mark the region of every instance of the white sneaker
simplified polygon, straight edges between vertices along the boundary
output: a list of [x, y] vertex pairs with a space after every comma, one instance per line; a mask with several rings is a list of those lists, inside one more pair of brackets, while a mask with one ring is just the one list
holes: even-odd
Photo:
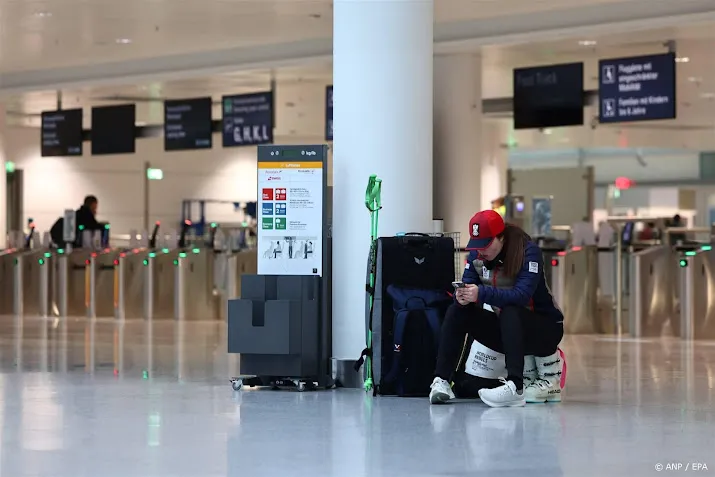
[[492, 389], [483, 389], [479, 390], [479, 396], [484, 403], [491, 407], [517, 407], [524, 406], [526, 401], [525, 400], [523, 390], [517, 390], [515, 385], [512, 381], [508, 381], [503, 378], [499, 378], [503, 385]]
[[456, 398], [449, 383], [445, 380], [439, 377], [435, 377], [431, 386], [431, 390], [429, 395], [430, 403], [433, 404], [441, 404], [446, 403], [451, 400]]
[[547, 357], [535, 357], [538, 378], [525, 388], [526, 401], [530, 403], [561, 402], [561, 391], [562, 362], [560, 352], [558, 351], [552, 355]]

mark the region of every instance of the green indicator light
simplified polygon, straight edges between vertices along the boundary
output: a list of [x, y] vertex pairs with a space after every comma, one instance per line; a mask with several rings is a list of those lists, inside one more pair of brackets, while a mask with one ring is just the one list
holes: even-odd
[[182, 258], [186, 258], [187, 254], [183, 252], [181, 252], [180, 254], [179, 252], [179, 257]]
[[64, 254], [64, 249], [59, 249], [58, 248], [57, 253], [60, 255]]
[[148, 265], [149, 261], [146, 259], [143, 260], [143, 265], [146, 266]]
[[78, 227], [80, 231], [83, 231], [85, 227], [84, 225], [79, 225], [79, 227]]
[[156, 253], [153, 252], [148, 254], [149, 258], [154, 258], [156, 257]]
[[47, 252], [44, 255], [45, 258], [49, 258], [51, 257], [51, 253]]
[[163, 247], [162, 252], [165, 254], [169, 253], [170, 250], [168, 248], [164, 248]]
[[696, 254], [696, 252], [694, 251], [689, 251], [685, 252], [685, 255], [688, 256], [695, 256]]
[[680, 267], [686, 267], [688, 262], [686, 261], [688, 260], [683, 259], [682, 258], [679, 262]]
[[177, 265], [178, 267], [179, 261], [175, 259], [173, 262], [173, 263], [176, 267]]
[[216, 222], [212, 222], [210, 225], [211, 228], [215, 228], [217, 227], [217, 223]]
[[196, 254], [200, 253], [200, 249], [199, 248], [195, 248], [191, 251], [195, 254]]
[[142, 378], [145, 380], [147, 380], [149, 378], [149, 374], [147, 370], [143, 370], [142, 374]]
[[109, 230], [110, 228], [110, 224], [105, 224], [104, 227], [105, 230]]
[[701, 250], [706, 251], [710, 251], [712, 250], [712, 246], [708, 245], [705, 245], [701, 247]]
[[38, 260], [39, 265], [44, 265], [45, 261], [45, 260], [41, 258], [41, 259]]

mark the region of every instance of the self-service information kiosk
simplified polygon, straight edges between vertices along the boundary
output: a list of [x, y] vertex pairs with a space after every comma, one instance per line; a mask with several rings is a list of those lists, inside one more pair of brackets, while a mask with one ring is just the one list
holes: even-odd
[[253, 386], [294, 387], [300, 391], [330, 386], [331, 321], [330, 304], [331, 289], [329, 219], [327, 177], [328, 145], [289, 146], [258, 145], [258, 192], [257, 275], [243, 275], [241, 282], [240, 298], [228, 302], [228, 353], [240, 353], [240, 377], [231, 378], [232, 387], [238, 391], [244, 384]]

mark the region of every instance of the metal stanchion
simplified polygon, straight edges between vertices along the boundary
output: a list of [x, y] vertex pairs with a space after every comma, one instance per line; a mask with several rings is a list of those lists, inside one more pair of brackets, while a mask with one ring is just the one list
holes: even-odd
[[49, 263], [45, 262], [40, 268], [39, 279], [39, 301], [40, 299], [39, 308], [39, 313], [41, 317], [45, 317], [49, 316], [48, 303], [49, 305], [49, 267], [55, 265], [51, 262]]
[[114, 269], [114, 300], [115, 318], [119, 320], [125, 320], [125, 282], [124, 278], [125, 266], [125, 260], [123, 256], [120, 256], [117, 260]]
[[86, 301], [87, 309], [87, 317], [92, 318], [96, 317], [96, 286], [97, 254], [93, 252], [87, 264], [86, 278], [89, 284], [88, 291], [88, 296]]
[[24, 311], [23, 294], [23, 257], [21, 253], [18, 253], [14, 260], [14, 265], [13, 301], [14, 299], [13, 307], [13, 311], [16, 316], [22, 315]]
[[618, 223], [616, 232], [617, 236], [616, 251], [615, 255], [616, 259], [616, 287], [615, 291], [616, 297], [616, 328], [618, 336], [622, 335], [622, 322], [623, 300], [623, 255], [622, 250], [623, 246], [622, 235], [622, 225]]
[[154, 298], [154, 274], [155, 260], [151, 256], [145, 260], [147, 260], [144, 271], [144, 319], [149, 320], [153, 318], [154, 310], [153, 312]]
[[57, 302], [59, 316], [63, 317], [67, 317], [68, 307], [68, 256], [64, 254], [58, 255], [57, 270], [57, 289], [58, 297]]
[[186, 254], [182, 252], [174, 263], [175, 267], [174, 284], [174, 305], [175, 319], [180, 320], [185, 320], [185, 295], [184, 291], [185, 285], [185, 260]]

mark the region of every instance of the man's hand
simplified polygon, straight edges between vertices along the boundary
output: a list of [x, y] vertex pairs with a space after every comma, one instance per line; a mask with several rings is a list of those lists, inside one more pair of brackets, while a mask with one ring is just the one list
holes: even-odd
[[478, 299], [478, 286], [473, 284], [466, 284], [465, 288], [459, 288], [456, 292], [456, 297], [458, 304], [465, 305], [469, 303], [476, 303]]

